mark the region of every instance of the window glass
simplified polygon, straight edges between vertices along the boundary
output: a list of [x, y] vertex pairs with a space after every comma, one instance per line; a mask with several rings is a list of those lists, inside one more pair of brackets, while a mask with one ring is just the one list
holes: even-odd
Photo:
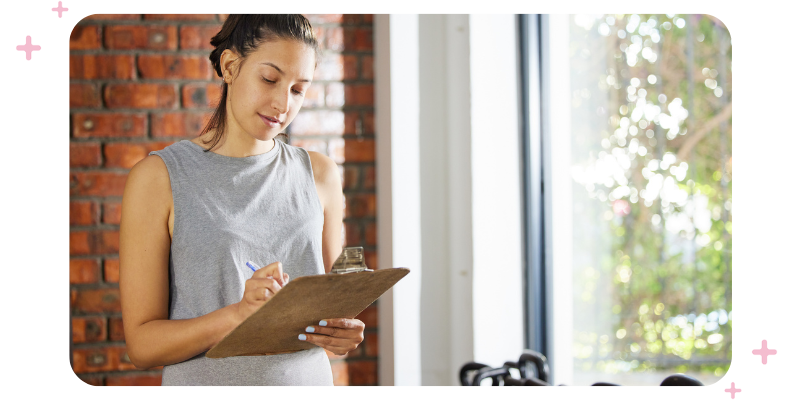
[[720, 379], [730, 366], [732, 313], [731, 298], [732, 178], [731, 135], [731, 43], [729, 33], [721, 21], [707, 15], [607, 15], [570, 15], [569, 30], [571, 161], [573, 220], [572, 224], [573, 328], [573, 385], [588, 385], [601, 381], [630, 385], [657, 385], [669, 374], [681, 372], [710, 384]]

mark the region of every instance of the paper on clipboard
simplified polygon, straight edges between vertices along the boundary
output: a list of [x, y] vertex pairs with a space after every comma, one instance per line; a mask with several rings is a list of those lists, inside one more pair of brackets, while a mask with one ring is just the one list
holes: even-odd
[[318, 346], [298, 339], [298, 335], [303, 332], [307, 326], [316, 325], [321, 319], [340, 318], [353, 318], [366, 308], [411, 271], [406, 268], [394, 268], [383, 270], [306, 276], [293, 279], [274, 296], [206, 353], [207, 358], [219, 358], [248, 355], [265, 355], [287, 353], [310, 349]]

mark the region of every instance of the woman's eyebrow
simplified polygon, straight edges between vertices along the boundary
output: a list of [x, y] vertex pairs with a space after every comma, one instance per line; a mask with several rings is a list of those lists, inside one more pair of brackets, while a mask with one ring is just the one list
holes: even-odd
[[[282, 71], [279, 67], [274, 64], [270, 62], [265, 62], [260, 64], [265, 65], [267, 65], [272, 67], [276, 69], [281, 75], [285, 75], [284, 71]], [[301, 79], [297, 81], [300, 82], [310, 82], [310, 80], [306, 79]]]

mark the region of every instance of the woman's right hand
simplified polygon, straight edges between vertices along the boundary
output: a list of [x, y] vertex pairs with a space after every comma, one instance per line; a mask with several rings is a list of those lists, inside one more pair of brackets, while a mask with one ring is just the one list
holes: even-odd
[[238, 304], [238, 316], [241, 322], [250, 316], [259, 308], [268, 301], [288, 282], [289, 278], [288, 274], [284, 273], [280, 262], [275, 262], [265, 267], [258, 269], [251, 278], [245, 281], [245, 289], [242, 300]]

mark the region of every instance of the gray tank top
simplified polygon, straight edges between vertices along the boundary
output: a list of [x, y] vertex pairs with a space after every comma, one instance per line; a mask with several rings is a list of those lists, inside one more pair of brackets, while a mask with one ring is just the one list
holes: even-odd
[[[152, 153], [163, 159], [168, 170], [174, 205], [174, 222], [169, 264], [170, 291], [169, 316], [171, 320], [195, 318], [240, 301], [244, 292], [244, 282], [254, 274], [245, 263], [250, 261], [262, 267], [276, 261], [282, 262], [284, 270], [291, 278], [324, 273], [322, 257], [322, 242], [323, 212], [315, 186], [309, 154], [304, 150], [276, 140], [273, 149], [261, 155], [238, 158], [203, 151], [202, 147], [188, 140], [184, 140]], [[186, 361], [163, 367], [162, 385], [332, 385], [332, 374], [329, 361], [323, 349], [316, 347], [310, 350], [270, 356], [250, 356], [210, 359], [203, 353]]]

